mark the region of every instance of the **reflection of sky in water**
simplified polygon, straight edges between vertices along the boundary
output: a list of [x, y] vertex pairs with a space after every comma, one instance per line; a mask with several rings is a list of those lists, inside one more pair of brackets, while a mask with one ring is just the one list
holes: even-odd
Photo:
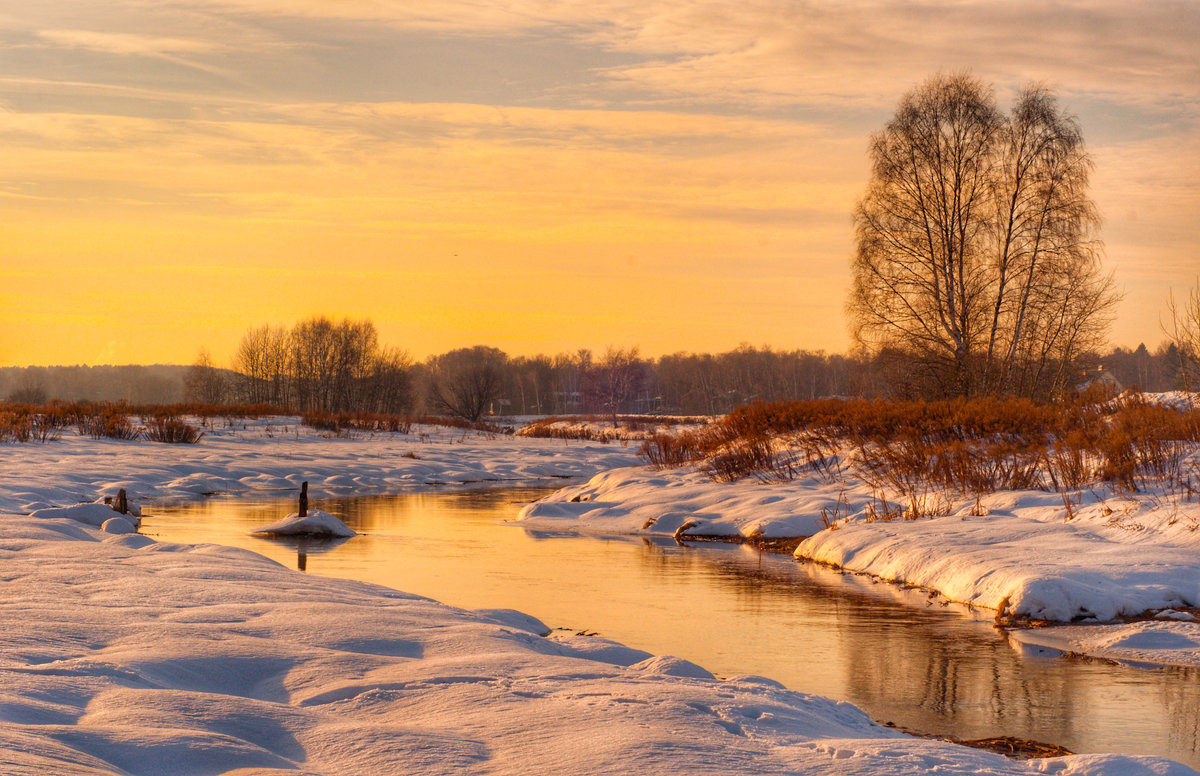
[[688, 658], [723, 676], [750, 672], [777, 679], [792, 688], [854, 702], [875, 717], [910, 728], [968, 738], [1010, 735], [1059, 743], [1075, 751], [1117, 751], [1160, 754], [1200, 766], [1200, 672], [1181, 669], [1153, 670], [1022, 656], [985, 618], [940, 605], [922, 594], [742, 547], [723, 545], [679, 546], [669, 540], [585, 537], [529, 531], [500, 523], [516, 516], [518, 506], [545, 493], [536, 489], [495, 489], [348, 499], [313, 499], [312, 506], [337, 514], [362, 535], [341, 543], [263, 539], [246, 533], [295, 509], [291, 500], [240, 501], [213, 499], [194, 504], [149, 508], [141, 531], [164, 541], [215, 542], [252, 549], [294, 568], [302, 556], [308, 573], [351, 578], [382, 584], [468, 608], [513, 608], [533, 614], [552, 627], [586, 629], [648, 651]]

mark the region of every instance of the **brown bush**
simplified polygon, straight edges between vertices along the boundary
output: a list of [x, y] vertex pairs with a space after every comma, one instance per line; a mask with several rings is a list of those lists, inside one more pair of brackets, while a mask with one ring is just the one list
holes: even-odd
[[125, 410], [120, 407], [103, 407], [93, 414], [84, 414], [79, 417], [78, 426], [80, 434], [90, 436], [95, 439], [108, 438], [120, 440], [135, 440], [141, 435], [141, 430], [135, 428]]
[[1188, 462], [1200, 439], [1200, 413], [1150, 405], [1136, 399], [1107, 397], [1102, 403], [1076, 401], [1051, 404], [989, 398], [932, 402], [902, 402], [825, 400], [747, 405], [706, 428], [703, 435], [691, 438], [660, 433], [643, 445], [642, 454], [655, 467], [702, 461], [710, 477], [720, 482], [752, 477], [765, 481], [787, 480], [809, 471], [831, 478], [840, 474], [845, 460], [859, 477], [879, 488], [887, 487], [909, 501], [909, 512], [926, 512], [943, 507], [928, 500], [932, 488], [979, 495], [1001, 490], [1039, 489], [1076, 490], [1098, 480], [1118, 489], [1134, 491], [1156, 482], [1178, 489], [1196, 477]]
[[172, 415], [166, 414], [161, 414], [148, 419], [143, 433], [147, 439], [154, 442], [180, 444], [197, 444], [204, 435], [195, 427], [184, 422]]
[[511, 429], [480, 421], [468, 421], [460, 418], [433, 416], [425, 416], [413, 417], [362, 412], [356, 413], [331, 413], [320, 411], [305, 412], [301, 417], [301, 424], [317, 429], [334, 433], [357, 432], [373, 433], [382, 432], [409, 434], [414, 424], [434, 425], [495, 434], [503, 434], [512, 433]]
[[682, 466], [695, 461], [703, 459], [708, 448], [701, 434], [690, 431], [674, 433], [657, 433], [645, 440], [639, 449], [639, 455], [647, 460], [651, 466], [658, 469]]
[[32, 421], [30, 415], [12, 411], [1, 411], [0, 416], [0, 442], [13, 442], [22, 443], [30, 441], [32, 437]]

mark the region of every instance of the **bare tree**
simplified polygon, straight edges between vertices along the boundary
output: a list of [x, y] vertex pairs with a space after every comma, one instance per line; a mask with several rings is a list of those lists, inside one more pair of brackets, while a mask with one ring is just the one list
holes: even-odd
[[624, 349], [609, 347], [602, 359], [588, 365], [581, 377], [585, 399], [593, 406], [609, 414], [614, 429], [618, 424], [618, 414], [630, 400], [635, 398], [644, 385], [646, 373], [644, 364], [639, 357], [638, 347]]
[[903, 98], [892, 121], [871, 140], [872, 180], [856, 211], [857, 253], [853, 263], [854, 284], [849, 305], [856, 340], [870, 353], [894, 357], [906, 367], [899, 372], [909, 392], [933, 395], [1019, 394], [1044, 397], [1069, 385], [1080, 354], [1101, 344], [1118, 297], [1099, 265], [1098, 217], [1086, 191], [1091, 167], [1077, 122], [1062, 113], [1051, 94], [1038, 85], [1025, 88], [1007, 117], [999, 111], [989, 88], [973, 77], [937, 75]]
[[477, 421], [492, 408], [493, 403], [500, 397], [507, 358], [506, 354], [496, 348], [477, 346], [452, 351], [431, 358], [428, 363], [430, 400], [437, 409], [471, 421]]
[[1189, 391], [1200, 390], [1200, 278], [1198, 278], [1183, 303], [1178, 303], [1172, 293], [1168, 300], [1168, 322], [1163, 328], [1174, 347], [1179, 367], [1179, 381], [1183, 389]]
[[255, 403], [262, 402], [303, 411], [316, 410], [332, 412], [367, 411], [398, 413], [410, 411], [412, 402], [412, 361], [401, 349], [380, 347], [375, 325], [368, 320], [358, 321], [346, 319], [337, 324], [325, 317], [315, 317], [298, 323], [289, 330], [264, 325], [246, 333], [234, 357], [234, 368], [239, 373], [238, 392], [241, 400]]
[[49, 397], [43, 373], [45, 370], [33, 367], [22, 369], [17, 383], [8, 395], [6, 400], [15, 403], [38, 405], [45, 404]]
[[229, 385], [224, 375], [214, 366], [209, 352], [205, 349], [201, 349], [196, 360], [188, 370], [184, 378], [184, 393], [185, 401], [209, 405], [217, 405], [225, 403], [229, 395]]

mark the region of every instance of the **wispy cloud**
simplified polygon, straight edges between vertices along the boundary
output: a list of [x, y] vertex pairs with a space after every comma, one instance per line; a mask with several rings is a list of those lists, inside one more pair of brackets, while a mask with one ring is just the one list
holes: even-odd
[[119, 33], [84, 30], [49, 29], [37, 31], [38, 37], [59, 46], [123, 55], [156, 56], [182, 54], [209, 53], [223, 49], [224, 45], [216, 41], [153, 36], [130, 33]]

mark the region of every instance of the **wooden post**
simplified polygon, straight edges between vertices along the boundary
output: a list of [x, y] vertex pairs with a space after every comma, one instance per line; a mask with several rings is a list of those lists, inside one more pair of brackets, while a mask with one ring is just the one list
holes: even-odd
[[298, 517], [307, 517], [308, 501], [308, 482], [306, 481], [302, 483], [301, 491], [299, 496]]
[[128, 515], [128, 504], [126, 490], [122, 488], [118, 492], [114, 509], [122, 515]]

